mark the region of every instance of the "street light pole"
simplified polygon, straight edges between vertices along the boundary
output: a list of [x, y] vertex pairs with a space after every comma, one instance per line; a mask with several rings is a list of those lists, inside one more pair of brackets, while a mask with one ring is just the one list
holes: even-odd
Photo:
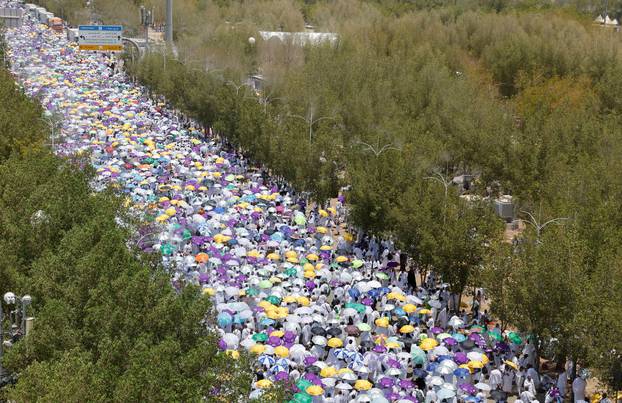
[[549, 220], [542, 224], [537, 220], [535, 218], [531, 213], [527, 211], [521, 210], [521, 212], [529, 216], [529, 220], [521, 220], [528, 223], [532, 225], [536, 231], [536, 241], [540, 244], [540, 236], [543, 229], [550, 224], [557, 223], [571, 219], [567, 217], [560, 217]]
[[166, 0], [166, 37], [165, 39], [168, 45], [172, 45], [173, 41], [173, 0]]
[[304, 117], [300, 115], [292, 114], [288, 114], [289, 117], [292, 117], [300, 119], [304, 121], [308, 124], [309, 128], [309, 144], [311, 144], [312, 143], [313, 125], [323, 120], [329, 119], [333, 120], [337, 120], [336, 119], [335, 117], [325, 116], [314, 119], [314, 114], [312, 109], [311, 108], [309, 115], [309, 117]]

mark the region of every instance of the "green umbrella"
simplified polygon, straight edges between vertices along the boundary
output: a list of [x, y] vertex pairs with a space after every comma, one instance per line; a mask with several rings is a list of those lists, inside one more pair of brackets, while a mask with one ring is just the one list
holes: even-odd
[[309, 386], [313, 385], [312, 382], [309, 381], [305, 379], [300, 379], [297, 383], [296, 381], [296, 385], [300, 390], [305, 391]]
[[390, 278], [389, 277], [386, 273], [382, 272], [378, 272], [377, 274], [376, 272], [376, 277], [382, 280], [386, 280]]
[[278, 298], [280, 297], [273, 295], [271, 295], [264, 299], [274, 305], [279, 305], [281, 302], [281, 298]]
[[472, 325], [470, 329], [474, 331], [477, 331], [482, 332], [486, 329], [483, 326], [479, 325]]
[[225, 180], [230, 182], [235, 180], [235, 176], [231, 174], [225, 177]]
[[270, 288], [272, 287], [272, 283], [268, 280], [263, 280], [258, 284], [259, 288], [265, 289]]
[[268, 340], [268, 335], [264, 333], [257, 333], [252, 336], [252, 340], [259, 342], [264, 342]]
[[417, 365], [418, 364], [423, 365], [426, 363], [427, 359], [426, 353], [421, 348], [417, 346], [413, 346], [412, 348], [411, 346], [411, 353], [413, 364]]
[[297, 269], [292, 267], [285, 270], [284, 273], [289, 276], [296, 276], [297, 274]]
[[493, 331], [489, 331], [488, 333], [489, 337], [490, 337], [495, 340], [500, 342], [503, 341], [503, 337], [502, 336], [499, 332]]
[[259, 290], [251, 287], [246, 289], [246, 295], [249, 296], [255, 296], [259, 294]]
[[515, 332], [511, 332], [508, 334], [508, 338], [512, 343], [517, 344], [521, 344], [522, 342], [522, 340], [520, 336]]
[[371, 331], [371, 327], [367, 323], [363, 323], [361, 322], [356, 325], [359, 330], [362, 331]]
[[309, 395], [305, 393], [301, 392], [294, 394], [292, 401], [291, 399], [289, 403], [312, 403], [313, 398]]
[[185, 229], [182, 234], [182, 238], [185, 240], [188, 240], [192, 238], [192, 236], [191, 232], [187, 229]]
[[350, 308], [355, 309], [358, 313], [362, 313], [365, 312], [366, 308], [365, 305], [358, 303], [346, 303], [345, 306], [346, 308]]
[[298, 225], [304, 225], [306, 224], [306, 220], [305, 216], [301, 214], [297, 214], [294, 218], [294, 222]]
[[357, 259], [357, 260], [352, 261], [352, 267], [356, 269], [357, 269], [363, 266], [363, 261]]
[[171, 256], [175, 249], [171, 244], [165, 243], [167, 244], [163, 244], [160, 248], [160, 252], [165, 256]]

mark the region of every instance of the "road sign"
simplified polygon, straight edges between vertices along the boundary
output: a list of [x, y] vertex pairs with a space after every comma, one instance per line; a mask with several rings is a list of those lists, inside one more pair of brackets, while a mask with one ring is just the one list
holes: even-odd
[[119, 25], [80, 25], [78, 28], [78, 42], [80, 50], [93, 51], [122, 51], [123, 49], [122, 39], [123, 27]]

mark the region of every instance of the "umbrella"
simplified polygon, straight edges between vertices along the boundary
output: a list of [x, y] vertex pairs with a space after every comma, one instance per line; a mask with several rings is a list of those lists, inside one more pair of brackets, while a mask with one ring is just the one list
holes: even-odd
[[474, 385], [477, 389], [484, 391], [490, 391], [491, 389], [490, 385], [485, 383], [480, 382]]
[[516, 344], [521, 344], [522, 342], [522, 340], [518, 333], [514, 332], [509, 332], [508, 335], [508, 339], [511, 343]]
[[312, 396], [319, 396], [323, 394], [324, 393], [324, 389], [321, 387], [317, 385], [312, 385], [306, 388], [306, 393]]
[[365, 380], [357, 380], [354, 385], [355, 390], [364, 391], [371, 389], [373, 385], [369, 381]]

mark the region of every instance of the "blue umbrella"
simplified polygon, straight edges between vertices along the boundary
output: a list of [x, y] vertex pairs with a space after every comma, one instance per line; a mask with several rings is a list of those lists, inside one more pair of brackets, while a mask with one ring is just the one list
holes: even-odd
[[466, 340], [466, 336], [465, 336], [462, 334], [458, 333], [454, 333], [453, 335], [452, 333], [452, 338], [454, 339], [459, 343], [460, 343]]
[[361, 293], [360, 292], [358, 289], [353, 287], [348, 290], [348, 293], [352, 298], [357, 299], [358, 299]]
[[457, 368], [457, 369], [453, 371], [454, 375], [460, 378], [464, 378], [468, 376], [470, 373], [470, 371], [468, 369], [464, 368]]
[[218, 324], [220, 327], [224, 327], [231, 324], [233, 320], [232, 316], [228, 313], [224, 312], [222, 312], [218, 314], [217, 319]]

